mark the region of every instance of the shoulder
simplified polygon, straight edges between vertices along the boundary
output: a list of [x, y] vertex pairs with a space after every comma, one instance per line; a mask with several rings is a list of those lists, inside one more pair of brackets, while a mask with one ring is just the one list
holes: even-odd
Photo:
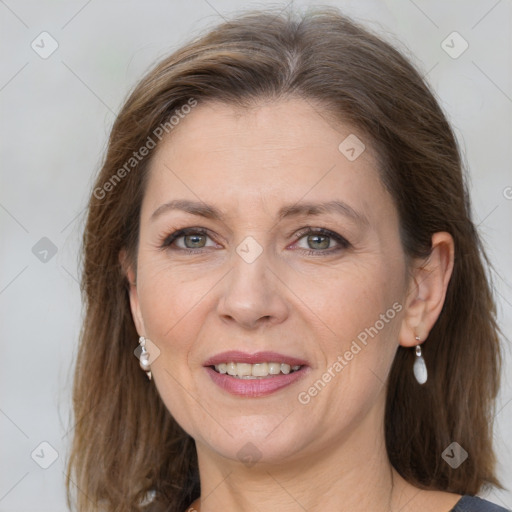
[[510, 510], [475, 496], [464, 495], [466, 496], [462, 496], [455, 506], [450, 512], [510, 512]]

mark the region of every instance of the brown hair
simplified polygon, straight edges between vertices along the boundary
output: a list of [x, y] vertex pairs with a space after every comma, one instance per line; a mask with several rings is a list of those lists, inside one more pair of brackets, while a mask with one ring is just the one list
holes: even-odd
[[[202, 102], [213, 100], [243, 106], [260, 99], [303, 98], [323, 107], [322, 112], [357, 128], [368, 137], [379, 157], [381, 178], [391, 194], [399, 214], [402, 244], [406, 256], [428, 257], [433, 233], [447, 230], [455, 241], [455, 264], [442, 312], [423, 347], [430, 380], [422, 387], [413, 382], [413, 351], [399, 347], [389, 376], [385, 425], [387, 450], [391, 463], [406, 480], [419, 487], [474, 495], [485, 485], [499, 485], [494, 473], [495, 458], [491, 447], [493, 408], [499, 384], [500, 354], [494, 302], [485, 267], [488, 263], [473, 222], [457, 143], [447, 120], [419, 73], [395, 48], [329, 7], [297, 16], [289, 13], [251, 12], [223, 24], [164, 59], [142, 79], [123, 106], [112, 129], [107, 154], [90, 200], [83, 245], [84, 253], [82, 287], [86, 310], [76, 367], [73, 401], [76, 424], [67, 480], [69, 504], [76, 493], [79, 510], [133, 511], [145, 509], [140, 503], [148, 491], [154, 491], [153, 509], [180, 512], [200, 494], [195, 443], [171, 417], [152, 383], [148, 382], [133, 353], [138, 338], [130, 312], [127, 280], [119, 261], [120, 250], [126, 249], [131, 262], [136, 260], [140, 209], [151, 152], [131, 169], [125, 164], [177, 110], [191, 100]], [[455, 470], [441, 458], [442, 451], [455, 440], [469, 453], [469, 458]]]

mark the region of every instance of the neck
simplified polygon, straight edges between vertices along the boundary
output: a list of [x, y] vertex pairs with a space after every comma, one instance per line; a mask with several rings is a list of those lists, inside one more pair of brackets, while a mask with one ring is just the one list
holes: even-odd
[[388, 512], [398, 510], [404, 494], [405, 482], [394, 470], [388, 460], [385, 444], [383, 424], [383, 412], [384, 404], [380, 403], [373, 409], [342, 439], [337, 439], [331, 444], [320, 449], [321, 439], [315, 440], [316, 444], [301, 451], [306, 455], [301, 458], [295, 456], [287, 462], [273, 463], [259, 462], [249, 468], [241, 462], [223, 458], [197, 442], [198, 457], [202, 494], [202, 499], [193, 503], [189, 511], [208, 512], [219, 510], [235, 510], [243, 512], [251, 512], [257, 510], [279, 510], [283, 512], [295, 512], [307, 510], [313, 512], [328, 510]]

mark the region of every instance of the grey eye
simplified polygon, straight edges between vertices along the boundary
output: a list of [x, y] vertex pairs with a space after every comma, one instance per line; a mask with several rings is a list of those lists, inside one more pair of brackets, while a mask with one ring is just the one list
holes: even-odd
[[330, 237], [325, 235], [320, 235], [314, 234], [316, 235], [309, 235], [307, 238], [308, 244], [310, 248], [315, 249], [325, 249], [329, 248], [330, 242]]
[[191, 235], [186, 235], [182, 237], [183, 240], [186, 248], [200, 248], [205, 247], [206, 243], [206, 241], [207, 235], [193, 234]]
[[[304, 249], [317, 249], [315, 250], [328, 249], [330, 246], [332, 236], [321, 234], [310, 234], [302, 236], [299, 240], [299, 246]], [[306, 241], [307, 246], [303, 246], [303, 241]]]

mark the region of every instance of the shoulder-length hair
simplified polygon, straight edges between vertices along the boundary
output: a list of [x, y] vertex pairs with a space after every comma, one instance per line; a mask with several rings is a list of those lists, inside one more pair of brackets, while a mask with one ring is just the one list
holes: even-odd
[[[249, 12], [221, 25], [162, 60], [138, 83], [119, 113], [111, 131], [107, 153], [90, 198], [84, 235], [82, 289], [86, 309], [76, 366], [73, 402], [76, 425], [69, 463], [67, 484], [69, 504], [75, 493], [79, 511], [103, 510], [125, 512], [145, 509], [147, 492], [153, 494], [152, 509], [180, 512], [200, 494], [195, 441], [175, 422], [133, 354], [138, 338], [130, 312], [127, 279], [120, 264], [119, 253], [125, 249], [132, 264], [136, 261], [140, 210], [149, 163], [154, 153], [149, 140], [158, 145], [162, 126], [172, 126], [172, 117], [189, 105], [214, 100], [244, 107], [259, 99], [302, 98], [321, 106], [326, 115], [357, 128], [372, 144], [378, 156], [380, 176], [398, 209], [403, 252], [411, 258], [428, 256], [434, 232], [449, 231], [455, 242], [455, 264], [442, 311], [423, 347], [430, 380], [422, 387], [413, 380], [413, 351], [399, 347], [389, 376], [385, 417], [386, 446], [390, 462], [407, 481], [419, 487], [474, 495], [486, 485], [499, 485], [494, 473], [495, 459], [492, 449], [492, 418], [500, 371], [499, 333], [487, 268], [488, 262], [471, 216], [470, 205], [457, 142], [442, 110], [418, 71], [394, 47], [329, 7], [299, 16], [265, 11]], [[455, 440], [469, 453], [469, 458], [455, 470], [441, 458], [443, 450]]]

